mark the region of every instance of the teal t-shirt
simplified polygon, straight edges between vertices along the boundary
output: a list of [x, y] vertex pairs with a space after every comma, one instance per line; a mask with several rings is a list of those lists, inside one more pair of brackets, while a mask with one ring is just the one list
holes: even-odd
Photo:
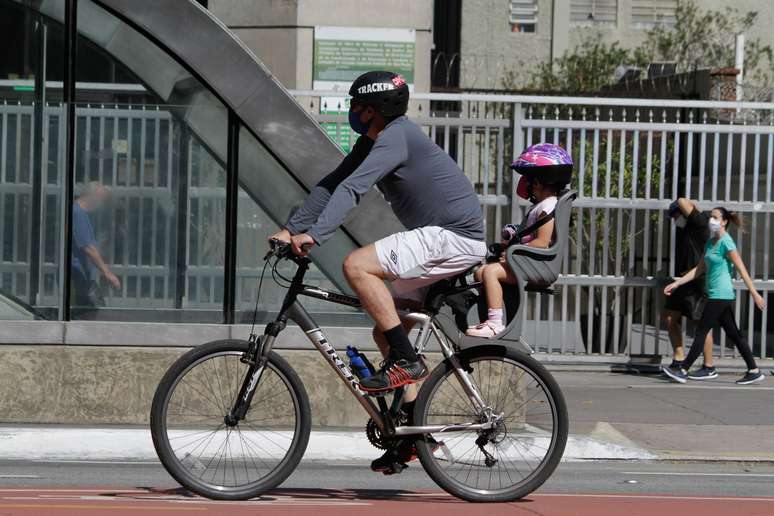
[[718, 239], [710, 238], [705, 247], [704, 260], [707, 272], [705, 276], [705, 290], [709, 299], [724, 300], [731, 300], [735, 299], [735, 291], [732, 283], [734, 271], [734, 265], [727, 256], [728, 252], [736, 250], [736, 246], [734, 241], [728, 233]]

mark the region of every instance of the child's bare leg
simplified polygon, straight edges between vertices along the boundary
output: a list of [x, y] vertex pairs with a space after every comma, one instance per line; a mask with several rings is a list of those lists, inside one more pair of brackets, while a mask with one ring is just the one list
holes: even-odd
[[487, 337], [491, 338], [503, 330], [503, 292], [501, 284], [503, 282], [511, 283], [509, 276], [509, 270], [503, 263], [490, 263], [481, 268], [481, 279], [485, 292], [488, 308], [487, 320], [480, 325], [468, 329], [467, 334], [472, 336]]
[[501, 284], [507, 277], [507, 272], [502, 263], [490, 263], [483, 268], [482, 275], [482, 280], [484, 285], [488, 307], [490, 309], [503, 309], [503, 290]]

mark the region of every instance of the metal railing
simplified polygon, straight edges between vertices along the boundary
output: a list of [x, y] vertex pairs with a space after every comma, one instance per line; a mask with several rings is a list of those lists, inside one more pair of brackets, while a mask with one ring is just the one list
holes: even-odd
[[[484, 95], [416, 94], [409, 113], [458, 163], [476, 187], [486, 216], [488, 240], [496, 240], [501, 224], [521, 219], [527, 204], [511, 194], [517, 177], [507, 166], [520, 149], [539, 141], [553, 141], [569, 148], [577, 165], [572, 187], [578, 191], [567, 254], [555, 296], [531, 296], [525, 313], [527, 336], [540, 350], [551, 353], [664, 354], [670, 348], [659, 316], [664, 300], [658, 289], [675, 271], [674, 249], [676, 230], [663, 211], [678, 194], [696, 199], [703, 210], [718, 204], [740, 211], [748, 221], [747, 232], [734, 235], [757, 287], [768, 300], [774, 287], [774, 264], [770, 259], [774, 133], [774, 104]], [[225, 192], [222, 166], [166, 109], [87, 106], [78, 107], [76, 182], [98, 180], [113, 188], [113, 210], [97, 222], [110, 261], [125, 281], [121, 292], [110, 297], [110, 307], [170, 307], [181, 294], [175, 267], [181, 259], [185, 265], [183, 300], [189, 306], [219, 308], [222, 267], [217, 228], [223, 225]], [[0, 106], [0, 197], [3, 288], [23, 298], [29, 288], [29, 249], [38, 232], [23, 224], [32, 193], [33, 106], [4, 104]], [[40, 272], [43, 301], [58, 302], [60, 185], [64, 144], [61, 106], [48, 106], [46, 112], [42, 191], [43, 206]], [[735, 314], [759, 357], [772, 357], [769, 312], [760, 317], [739, 281]], [[319, 115], [320, 97], [343, 96], [334, 92], [294, 92], [317, 120], [334, 128], [333, 139], [347, 130], [346, 114]], [[257, 256], [238, 268], [237, 300], [246, 304], [255, 283]], [[252, 235], [267, 232], [259, 217], [242, 228]], [[721, 339], [718, 352], [721, 357], [731, 353]], [[184, 200], [189, 208], [181, 211], [178, 203]], [[181, 177], [187, 186], [180, 198]]]
[[[510, 193], [517, 177], [507, 166], [516, 154], [528, 145], [545, 141], [561, 144], [571, 152], [577, 166], [571, 187], [579, 191], [569, 237], [571, 241], [555, 296], [531, 296], [525, 312], [527, 337], [542, 351], [553, 353], [668, 354], [670, 347], [660, 316], [665, 298], [659, 290], [675, 272], [676, 229], [664, 211], [678, 195], [694, 199], [702, 210], [721, 205], [739, 212], [747, 219], [747, 230], [733, 235], [757, 287], [768, 301], [774, 286], [774, 263], [769, 258], [772, 233], [773, 194], [774, 104], [757, 102], [718, 102], [603, 98], [459, 94], [414, 94], [409, 114], [445, 150], [450, 153], [475, 185], [485, 211], [489, 240], [496, 240], [503, 219], [518, 222], [529, 204]], [[760, 316], [741, 282], [737, 280], [736, 315], [758, 357], [774, 356], [769, 311]], [[346, 112], [339, 116], [316, 114], [321, 99], [344, 96], [341, 92], [294, 91], [292, 92], [320, 123], [337, 124], [337, 130], [347, 131]], [[721, 357], [731, 354], [723, 335], [716, 350]]]

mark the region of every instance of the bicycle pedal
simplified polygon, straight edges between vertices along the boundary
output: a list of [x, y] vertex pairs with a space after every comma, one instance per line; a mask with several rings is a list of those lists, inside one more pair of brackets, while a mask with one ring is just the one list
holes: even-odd
[[388, 476], [399, 474], [409, 467], [407, 464], [397, 462], [393, 463], [389, 469], [382, 470], [383, 475]]

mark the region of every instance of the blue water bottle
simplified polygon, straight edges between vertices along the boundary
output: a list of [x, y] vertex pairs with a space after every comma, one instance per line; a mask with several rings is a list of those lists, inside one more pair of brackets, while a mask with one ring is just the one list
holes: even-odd
[[347, 346], [346, 353], [350, 360], [350, 367], [357, 376], [361, 379], [368, 378], [373, 374], [366, 358], [353, 346]]

